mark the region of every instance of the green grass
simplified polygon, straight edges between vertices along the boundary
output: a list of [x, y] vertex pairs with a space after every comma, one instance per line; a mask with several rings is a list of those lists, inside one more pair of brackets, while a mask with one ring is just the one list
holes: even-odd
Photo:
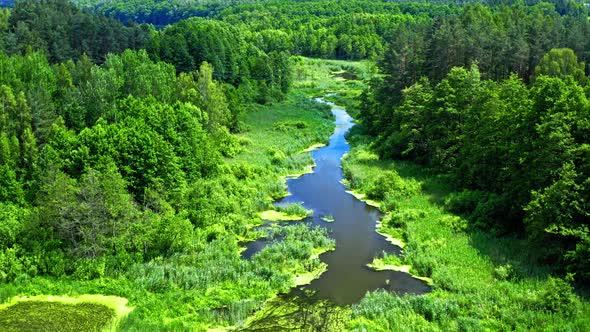
[[[439, 331], [456, 330], [475, 331], [498, 330], [512, 330], [581, 331], [590, 329], [590, 305], [587, 299], [576, 296], [570, 285], [561, 279], [550, 276], [546, 269], [533, 263], [533, 254], [524, 240], [515, 238], [501, 238], [479, 231], [468, 231], [467, 221], [444, 210], [444, 199], [454, 192], [446, 178], [414, 164], [398, 161], [381, 161], [365, 144], [369, 141], [357, 133], [351, 135], [353, 149], [344, 162], [346, 184], [358, 192], [368, 194], [378, 194], [381, 207], [387, 214], [382, 223], [381, 231], [406, 243], [402, 258], [376, 260], [377, 265], [408, 265], [413, 274], [431, 278], [433, 283], [433, 292], [423, 296], [396, 297], [389, 294], [376, 293], [368, 295], [361, 303], [353, 308], [353, 319], [348, 326], [354, 331], [427, 330]], [[394, 180], [388, 181], [393, 188], [383, 188], [383, 174], [390, 174]]]
[[314, 211], [305, 209], [300, 203], [290, 203], [290, 204], [275, 207], [276, 210], [270, 210], [264, 211], [260, 213], [260, 218], [264, 220], [273, 221], [297, 221], [302, 220], [312, 215]]
[[277, 206], [277, 210], [291, 216], [303, 217], [304, 218], [309, 216], [314, 212], [311, 210], [305, 209], [301, 203], [292, 203], [282, 206]]
[[249, 142], [244, 151], [228, 162], [233, 163], [245, 163], [269, 170], [272, 174], [286, 176], [309, 171], [309, 166], [314, 164], [309, 152], [303, 151], [312, 146], [327, 142], [329, 135], [333, 130], [332, 115], [329, 108], [325, 105], [311, 101], [308, 96], [302, 93], [291, 93], [285, 102], [263, 107], [255, 107], [244, 116], [243, 121], [248, 129], [243, 133], [238, 135], [242, 141]]
[[331, 223], [335, 221], [334, 217], [331, 215], [325, 215], [324, 217], [323, 215], [321, 219], [326, 222]]
[[[294, 64], [295, 62], [294, 75], [295, 81], [293, 89], [298, 90], [304, 90], [314, 96], [322, 96], [331, 92], [340, 92], [344, 94], [349, 94], [349, 97], [360, 91], [364, 88], [364, 84], [362, 80], [370, 79], [376, 72], [376, 68], [373, 62], [369, 61], [363, 61], [359, 62], [351, 61], [314, 59], [302, 57], [295, 57]], [[359, 80], [346, 80], [339, 78], [344, 73], [351, 74], [357, 77]], [[354, 98], [347, 98], [346, 102], [352, 102]]]

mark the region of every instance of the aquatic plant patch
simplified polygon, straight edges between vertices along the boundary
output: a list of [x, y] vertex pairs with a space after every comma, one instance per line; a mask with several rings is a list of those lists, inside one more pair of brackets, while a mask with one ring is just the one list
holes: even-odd
[[88, 295], [77, 298], [44, 296], [14, 298], [10, 303], [0, 306], [0, 330], [5, 331], [102, 331], [115, 330], [121, 319], [131, 312], [132, 308], [126, 306], [128, 300], [118, 297], [94, 295]]

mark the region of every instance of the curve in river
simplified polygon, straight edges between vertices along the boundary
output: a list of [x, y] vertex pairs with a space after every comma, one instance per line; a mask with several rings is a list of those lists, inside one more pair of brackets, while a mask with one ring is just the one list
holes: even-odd
[[[342, 107], [332, 107], [336, 128], [330, 139], [329, 145], [311, 152], [316, 164], [314, 172], [286, 182], [291, 195], [278, 202], [278, 205], [296, 202], [302, 202], [305, 208], [314, 210], [313, 216], [305, 220], [312, 225], [319, 225], [328, 229], [331, 237], [336, 240], [336, 250], [320, 255], [321, 260], [328, 264], [328, 269], [320, 278], [307, 285], [293, 291], [295, 295], [303, 289], [313, 289], [318, 297], [329, 299], [337, 304], [350, 304], [358, 302], [367, 292], [381, 288], [401, 294], [408, 293], [426, 293], [431, 288], [422, 281], [402, 272], [390, 271], [375, 271], [365, 266], [372, 262], [374, 257], [385, 251], [399, 254], [400, 248], [393, 245], [375, 231], [376, 223], [380, 217], [380, 212], [346, 192], [346, 188], [342, 185], [343, 173], [341, 167], [341, 158], [351, 149], [344, 136], [353, 125], [352, 119]], [[244, 256], [250, 257], [265, 245], [265, 239], [248, 243]], [[322, 220], [322, 216], [332, 216], [335, 222], [329, 223]], [[315, 100], [323, 102], [322, 98]]]

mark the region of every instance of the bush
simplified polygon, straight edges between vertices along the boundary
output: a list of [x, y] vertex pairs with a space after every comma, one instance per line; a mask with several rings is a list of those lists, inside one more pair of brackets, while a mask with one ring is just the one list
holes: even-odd
[[573, 316], [577, 310], [577, 299], [569, 282], [560, 278], [556, 278], [550, 277], [548, 281], [544, 286], [540, 293], [539, 300], [540, 298], [540, 304], [543, 309], [556, 313], [561, 313], [569, 317]]
[[420, 192], [421, 188], [420, 183], [414, 180], [404, 179], [395, 171], [388, 171], [379, 175], [370, 185], [367, 190], [367, 196], [372, 199], [382, 200], [389, 194], [399, 198], [404, 197], [410, 197]]
[[434, 298], [429, 296], [418, 296], [416, 297], [409, 297], [413, 310], [421, 315], [427, 320], [431, 322], [435, 321], [442, 322], [449, 320], [453, 320], [457, 318], [459, 311], [459, 307], [456, 300], [450, 300]]
[[106, 259], [103, 255], [102, 257], [94, 259], [84, 258], [77, 260], [75, 264], [75, 269], [73, 275], [74, 278], [80, 280], [89, 280], [99, 278], [105, 276], [106, 264]]
[[444, 206], [448, 211], [466, 216], [470, 216], [476, 208], [478, 204], [482, 201], [486, 199], [487, 194], [480, 191], [464, 190], [460, 192], [453, 192], [447, 196], [444, 202]]
[[274, 123], [273, 129], [277, 131], [280, 131], [284, 132], [288, 131], [292, 129], [304, 129], [308, 127], [307, 123], [306, 123], [302, 121], [285, 121], [283, 122], [279, 122], [275, 124]]
[[448, 195], [444, 202], [444, 206], [448, 211], [459, 214], [467, 218], [470, 222], [470, 226], [480, 229], [489, 231], [490, 229], [498, 233], [503, 233], [506, 227], [505, 222], [505, 216], [509, 209], [504, 199], [500, 196], [496, 194], [482, 191], [462, 190], [464, 191], [453, 193]]
[[302, 204], [298, 203], [293, 203], [283, 206], [279, 206], [276, 208], [278, 212], [279, 211], [291, 216], [306, 217], [312, 214], [313, 212], [312, 210], [308, 210], [304, 208]]
[[272, 164], [278, 166], [282, 164], [286, 159], [287, 158], [284, 152], [278, 149], [274, 148], [270, 148], [267, 150], [267, 154], [270, 158]]
[[245, 163], [236, 163], [229, 166], [231, 172], [238, 180], [254, 179], [258, 178], [258, 176], [264, 172], [264, 170]]
[[[420, 219], [426, 217], [426, 212], [421, 210], [405, 208], [407, 209], [397, 210], [394, 207], [394, 211], [387, 215], [383, 220], [383, 224], [388, 227], [399, 228], [404, 228], [409, 223]], [[387, 202], [386, 207], [392, 208], [393, 203]]]
[[416, 273], [418, 275], [427, 277], [431, 277], [437, 265], [436, 258], [427, 255], [424, 253], [422, 254], [414, 255], [409, 263], [412, 267], [412, 268]]
[[0, 282], [10, 282], [12, 281], [21, 274], [24, 273], [24, 267], [20, 259], [17, 254], [17, 249], [13, 248], [4, 248], [0, 253]]
[[494, 271], [494, 277], [498, 280], [502, 281], [507, 280], [512, 276], [513, 272], [513, 268], [511, 264], [504, 264], [506, 265], [501, 265], [495, 268]]
[[440, 218], [440, 222], [447, 227], [451, 228], [452, 229], [457, 232], [465, 231], [468, 227], [468, 225], [467, 220], [458, 216], [450, 215], [444, 215]]
[[8, 247], [12, 245], [16, 242], [24, 228], [24, 219], [29, 216], [29, 211], [13, 204], [0, 202], [0, 247]]
[[398, 211], [400, 206], [400, 202], [399, 197], [395, 194], [391, 192], [387, 192], [382, 200], [381, 205], [381, 209], [386, 212], [396, 212]]

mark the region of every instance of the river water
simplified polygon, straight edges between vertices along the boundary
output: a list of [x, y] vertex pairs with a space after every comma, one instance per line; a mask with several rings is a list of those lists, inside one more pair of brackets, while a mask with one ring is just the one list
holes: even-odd
[[[379, 211], [347, 193], [341, 181], [343, 177], [341, 166], [341, 158], [351, 149], [344, 136], [353, 125], [352, 119], [345, 110], [339, 107], [332, 107], [336, 128], [330, 138], [329, 145], [311, 152], [316, 164], [314, 172], [295, 179], [287, 180], [288, 189], [291, 195], [276, 203], [279, 205], [298, 202], [303, 204], [305, 208], [313, 210], [313, 215], [304, 221], [313, 226], [317, 225], [327, 228], [331, 237], [336, 240], [336, 250], [322, 254], [319, 259], [328, 264], [328, 270], [318, 279], [314, 280], [311, 284], [294, 289], [292, 293], [296, 295], [305, 289], [313, 290], [318, 298], [327, 299], [338, 305], [355, 304], [369, 291], [384, 289], [400, 294], [409, 293], [421, 294], [429, 291], [430, 287], [422, 281], [412, 277], [408, 274], [394, 271], [374, 271], [365, 266], [384, 251], [399, 254], [400, 248], [391, 244], [375, 231], [376, 223], [381, 216]], [[243, 256], [249, 258], [267, 243], [262, 239], [248, 244]], [[325, 216], [333, 216], [334, 222], [329, 223], [321, 219]]]

